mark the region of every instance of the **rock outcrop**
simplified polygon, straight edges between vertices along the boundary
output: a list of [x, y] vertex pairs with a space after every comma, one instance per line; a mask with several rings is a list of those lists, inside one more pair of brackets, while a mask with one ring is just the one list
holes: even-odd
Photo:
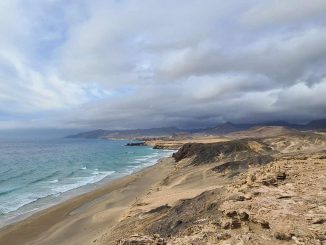
[[179, 151], [172, 155], [177, 163], [183, 159], [189, 158], [193, 158], [192, 163], [195, 164], [199, 164], [208, 163], [214, 161], [217, 157], [224, 156], [229, 156], [232, 154], [238, 153], [246, 151], [250, 151], [251, 149], [246, 142], [242, 141], [233, 141], [229, 142], [224, 142], [204, 144], [205, 143], [192, 143], [184, 144]]
[[197, 165], [215, 162], [217, 161], [222, 162], [232, 161], [234, 166], [238, 165], [241, 167], [247, 168], [251, 164], [264, 164], [270, 161], [271, 148], [267, 147], [264, 143], [253, 140], [236, 140], [234, 141], [230, 141], [206, 144], [202, 143], [192, 143], [184, 144], [177, 152], [173, 154], [174, 159], [178, 162], [184, 159], [190, 159], [191, 164]]
[[166, 241], [157, 234], [150, 236], [148, 236], [136, 234], [134, 236], [133, 234], [130, 238], [124, 239], [123, 239], [117, 242], [117, 245], [166, 245], [167, 243]]
[[146, 146], [145, 142], [133, 142], [131, 143], [127, 143], [126, 146]]

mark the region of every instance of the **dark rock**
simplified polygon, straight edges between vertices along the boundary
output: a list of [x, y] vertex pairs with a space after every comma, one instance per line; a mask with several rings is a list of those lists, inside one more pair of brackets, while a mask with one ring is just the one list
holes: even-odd
[[264, 229], [270, 229], [270, 227], [269, 222], [265, 221], [262, 221], [261, 223], [261, 227]]
[[326, 241], [326, 235], [317, 235], [316, 238], [321, 241]]
[[229, 229], [231, 225], [231, 222], [229, 221], [223, 221], [221, 224], [221, 228], [224, 229]]
[[237, 219], [233, 219], [231, 223], [231, 229], [237, 229], [241, 227], [241, 222]]
[[284, 172], [281, 172], [277, 173], [277, 178], [276, 176], [277, 180], [285, 180], [286, 178], [286, 173]]
[[292, 239], [292, 236], [289, 234], [288, 234], [281, 232], [276, 232], [274, 235], [275, 238], [279, 240], [281, 240], [288, 241]]
[[179, 220], [175, 223], [174, 228], [175, 228], [181, 225], [183, 222], [182, 220]]
[[219, 206], [219, 204], [214, 202], [210, 204], [209, 204], [207, 208], [207, 211], [211, 211], [218, 208]]
[[278, 199], [289, 199], [293, 197], [291, 196], [290, 196], [286, 195], [288, 196], [282, 196], [276, 198]]
[[145, 146], [146, 145], [145, 142], [136, 142], [132, 143], [127, 143], [126, 146]]
[[152, 236], [138, 235], [134, 235], [129, 238], [121, 240], [120, 240], [115, 244], [120, 245], [166, 245], [167, 243], [165, 240], [158, 235], [156, 234]]
[[246, 212], [242, 212], [239, 214], [239, 218], [244, 221], [248, 221], [249, 219], [249, 214]]
[[313, 224], [322, 224], [326, 221], [325, 220], [324, 218], [317, 218], [313, 220], [312, 223]]
[[231, 218], [235, 217], [236, 215], [237, 217], [237, 212], [235, 211], [230, 211], [226, 213], [226, 217], [227, 216]]
[[170, 209], [172, 207], [167, 204], [160, 206], [149, 211], [144, 214], [149, 214], [162, 212]]
[[153, 149], [165, 149], [166, 147], [162, 145], [158, 145], [158, 144], [154, 146]]
[[220, 233], [222, 234], [218, 234], [217, 237], [218, 240], [226, 240], [232, 237], [231, 236], [229, 233]]

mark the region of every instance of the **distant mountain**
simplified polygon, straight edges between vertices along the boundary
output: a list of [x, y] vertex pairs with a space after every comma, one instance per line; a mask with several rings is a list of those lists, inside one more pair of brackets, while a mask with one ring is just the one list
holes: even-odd
[[174, 127], [168, 127], [145, 129], [119, 130], [106, 130], [100, 129], [68, 136], [66, 138], [92, 138], [115, 139], [133, 139], [143, 137], [165, 137], [172, 136], [180, 134], [193, 134], [218, 135], [223, 135], [244, 130], [250, 129], [255, 127], [274, 126], [290, 128], [300, 130], [319, 130], [323, 129], [326, 130], [326, 119], [322, 119], [318, 120], [314, 120], [306, 124], [301, 125], [289, 123], [285, 121], [278, 121], [258, 123], [248, 124], [235, 124], [231, 122], [220, 124], [215, 127], [206, 128], [200, 129], [181, 129]]
[[310, 122], [303, 127], [306, 129], [326, 129], [326, 119], [321, 119], [319, 120], [314, 120]]
[[301, 132], [297, 130], [296, 129], [283, 126], [256, 126], [249, 129], [235, 132], [228, 134], [228, 137], [239, 139], [240, 138], [251, 138], [270, 137], [291, 134], [297, 134]]
[[74, 135], [70, 135], [65, 138], [90, 138], [88, 139], [95, 138], [100, 138], [104, 136], [109, 132], [111, 131], [99, 129], [97, 130], [96, 130], [85, 132], [79, 133]]
[[297, 124], [293, 124], [285, 121], [274, 121], [270, 122], [266, 122], [254, 124], [256, 126], [281, 126], [283, 127], [296, 128], [301, 126]]
[[100, 129], [92, 131], [79, 133], [79, 134], [67, 136], [67, 138], [93, 138], [114, 139], [128, 139], [140, 137], [162, 137], [171, 136], [175, 134], [185, 131], [174, 127], [164, 127], [162, 128], [141, 129], [125, 130], [104, 130]]
[[224, 135], [230, 133], [256, 128], [263, 127], [273, 126], [274, 127], [284, 127], [292, 129], [303, 130], [316, 130], [325, 129], [326, 131], [326, 119], [321, 119], [319, 120], [314, 120], [306, 124], [295, 124], [284, 121], [280, 121], [264, 122], [260, 123], [244, 124], [236, 124], [229, 122], [222, 124], [212, 128], [202, 129], [201, 133], [213, 135]]
[[213, 135], [222, 135], [237, 131], [242, 130], [245, 128], [243, 125], [236, 125], [230, 122], [225, 122], [227, 123], [224, 123], [215, 127], [206, 129], [201, 132], [203, 133]]

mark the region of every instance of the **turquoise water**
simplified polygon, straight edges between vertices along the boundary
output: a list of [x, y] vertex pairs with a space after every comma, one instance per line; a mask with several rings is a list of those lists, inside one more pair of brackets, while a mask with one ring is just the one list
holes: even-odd
[[58, 202], [64, 194], [71, 193], [75, 190], [81, 191], [82, 187], [87, 187], [102, 180], [108, 180], [129, 174], [140, 169], [155, 164], [159, 158], [171, 155], [172, 151], [160, 150], [155, 150], [148, 147], [128, 147], [124, 146], [128, 141], [85, 140], [83, 139], [44, 139], [34, 140], [28, 139], [22, 140], [12, 139], [10, 140], [0, 140], [0, 224], [4, 224], [7, 219], [33, 211], [37, 210], [49, 204]]

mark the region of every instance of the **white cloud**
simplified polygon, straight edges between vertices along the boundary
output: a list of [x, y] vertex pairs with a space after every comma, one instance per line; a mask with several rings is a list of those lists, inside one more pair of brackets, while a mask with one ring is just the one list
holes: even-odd
[[[326, 6], [323, 0], [303, 1], [247, 1], [233, 0], [224, 2], [212, 0], [201, 1], [197, 0], [166, 1], [138, 0], [113, 1], [99, 0], [88, 1], [40, 0], [5, 0], [0, 2], [0, 112], [10, 116], [0, 126], [16, 120], [15, 125], [42, 125], [72, 127], [138, 127], [175, 125], [180, 126], [196, 126], [209, 125], [225, 120], [243, 121], [285, 119], [303, 120], [325, 116], [326, 103], [321, 94], [324, 90], [326, 73], [324, 68], [326, 64], [326, 18], [323, 14]], [[298, 110], [298, 105], [305, 109]]]
[[317, 18], [324, 16], [326, 9], [326, 2], [322, 0], [312, 0], [308, 1], [304, 0], [289, 0], [283, 1], [271, 0], [269, 1], [260, 1], [253, 5], [247, 12], [243, 14], [242, 18], [243, 22], [252, 26], [259, 27], [276, 24], [300, 24], [304, 21], [309, 23]]

